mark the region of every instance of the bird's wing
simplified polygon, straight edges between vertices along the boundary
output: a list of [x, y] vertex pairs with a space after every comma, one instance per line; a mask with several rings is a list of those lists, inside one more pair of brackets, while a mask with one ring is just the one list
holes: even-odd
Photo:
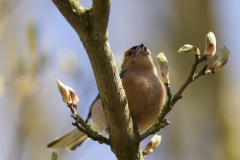
[[[89, 109], [89, 112], [86, 121], [85, 119], [86, 124], [91, 117], [91, 110], [94, 105], [94, 103], [98, 101], [100, 98], [100, 94], [98, 93], [97, 97], [94, 99]], [[121, 79], [124, 78], [124, 73], [125, 73], [130, 70], [127, 69], [123, 69], [121, 70], [119, 75]]]
[[91, 117], [91, 110], [94, 105], [94, 103], [98, 101], [100, 99], [100, 95], [99, 92], [96, 98], [95, 98], [91, 105], [89, 109], [89, 111], [86, 121], [85, 119], [86, 124]]

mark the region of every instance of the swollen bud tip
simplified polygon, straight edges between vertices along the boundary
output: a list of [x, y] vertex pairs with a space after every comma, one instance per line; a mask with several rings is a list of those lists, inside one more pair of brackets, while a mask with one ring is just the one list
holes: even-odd
[[213, 32], [209, 32], [206, 36], [205, 41], [205, 49], [204, 53], [203, 57], [204, 56], [208, 59], [212, 58], [214, 55], [216, 51], [216, 40], [215, 36]]
[[59, 91], [62, 97], [63, 102], [67, 103], [69, 100], [70, 94], [68, 86], [64, 85], [62, 82], [57, 79], [57, 83]]
[[74, 106], [78, 105], [79, 101], [79, 99], [73, 89], [69, 87], [70, 96], [72, 101], [73, 105], [76, 105]]
[[212, 67], [212, 70], [213, 68], [216, 72], [217, 71], [225, 65], [228, 61], [228, 57], [230, 53], [230, 49], [226, 46], [228, 45], [224, 45], [221, 49], [219, 49], [214, 57], [214, 63]]
[[178, 53], [183, 53], [192, 52], [196, 55], [199, 56], [200, 54], [200, 50], [198, 48], [194, 46], [189, 44], [186, 44], [178, 50]]
[[56, 152], [52, 152], [52, 156], [51, 160], [57, 160], [57, 153]]
[[169, 78], [168, 63], [167, 59], [163, 53], [159, 53], [157, 56], [158, 62], [160, 66], [161, 75], [164, 81], [164, 83], [166, 83], [170, 84]]
[[71, 103], [74, 105], [77, 105], [79, 102], [79, 100], [76, 94], [73, 89], [68, 86], [64, 85], [62, 82], [57, 79], [57, 83], [59, 91], [62, 97], [63, 102], [67, 103], [66, 104], [70, 102]]
[[159, 135], [154, 135], [152, 138], [147, 144], [143, 152], [145, 156], [146, 155], [150, 154], [155, 151], [158, 146], [160, 145], [161, 141], [161, 136]]

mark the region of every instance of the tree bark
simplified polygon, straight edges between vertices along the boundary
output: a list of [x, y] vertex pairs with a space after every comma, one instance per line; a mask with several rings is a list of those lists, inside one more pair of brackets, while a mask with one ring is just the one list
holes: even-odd
[[122, 86], [121, 82], [114, 58], [109, 46], [107, 32], [107, 28], [110, 9], [110, 0], [104, 0], [100, 1], [94, 0], [91, 8], [85, 9], [81, 6], [77, 0], [53, 0], [58, 9], [77, 33], [85, 48], [89, 57], [93, 70], [95, 76], [107, 122], [109, 130], [110, 142], [111, 149], [119, 160], [139, 160], [143, 159], [140, 149], [140, 139], [139, 132], [134, 130], [132, 120], [130, 116], [126, 96]]

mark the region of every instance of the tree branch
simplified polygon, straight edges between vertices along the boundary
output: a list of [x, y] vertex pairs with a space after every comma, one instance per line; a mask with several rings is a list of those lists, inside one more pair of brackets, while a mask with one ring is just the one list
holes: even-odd
[[89, 125], [78, 115], [76, 111], [77, 107], [77, 105], [73, 103], [73, 101], [71, 100], [67, 102], [67, 106], [70, 108], [72, 115], [71, 115], [74, 119], [76, 121], [71, 124], [76, 127], [80, 130], [80, 131], [84, 133], [90, 138], [95, 141], [97, 141], [102, 144], [103, 143], [108, 144], [106, 145], [110, 145], [110, 140], [94, 131], [91, 129], [90, 125]]
[[197, 77], [195, 73], [197, 69], [197, 66], [204, 61], [205, 61], [208, 59], [204, 56], [203, 55], [200, 59], [200, 56], [195, 55], [195, 62], [192, 66], [191, 72], [190, 73], [187, 79], [184, 84], [183, 84], [179, 90], [174, 96], [171, 102], [171, 105], [174, 106], [174, 105], [178, 100], [182, 98], [182, 94], [183, 92], [189, 84], [195, 80], [199, 77], [203, 75], [206, 75], [205, 72], [208, 68], [207, 64], [202, 70], [202, 72], [198, 72], [202, 74], [199, 74]]
[[197, 66], [204, 61], [208, 59], [204, 56], [200, 57], [200, 56], [195, 55], [195, 61], [193, 65], [192, 66], [190, 73], [188, 77], [184, 83], [180, 88], [176, 94], [172, 97], [172, 96], [169, 84], [165, 84], [167, 93], [168, 99], [164, 106], [163, 107], [159, 116], [158, 117], [156, 122], [145, 132], [140, 136], [142, 140], [149, 136], [150, 135], [154, 134], [162, 128], [163, 128], [171, 123], [170, 122], [163, 118], [170, 112], [177, 101], [182, 98], [182, 94], [183, 92], [189, 84], [201, 76], [213, 73], [214, 74], [215, 72], [213, 68], [209, 69], [207, 63], [202, 69], [202, 70], [197, 73], [195, 73], [197, 69]]
[[[72, 123], [72, 125], [77, 127], [80, 131], [88, 135], [88, 137], [95, 141], [97, 141], [102, 144], [103, 143], [108, 144], [106, 145], [110, 145], [110, 140], [94, 131], [93, 131], [89, 125], [86, 125], [86, 124], [82, 118], [77, 114], [75, 115], [76, 114], [72, 114], [72, 116], [75, 120], [77, 122]], [[78, 124], [80, 124], [84, 127], [82, 127]]]
[[93, 4], [92, 7], [85, 9], [78, 3], [78, 0], [53, 0], [54, 3], [69, 23], [72, 26], [79, 36], [87, 53], [91, 63], [96, 80], [97, 84], [99, 90], [103, 108], [108, 126], [110, 139], [110, 145], [112, 150], [119, 159], [143, 159], [139, 146], [140, 146], [140, 142], [139, 133], [135, 132], [133, 128], [132, 120], [130, 116], [126, 97], [119, 76], [113, 55], [110, 49], [109, 44], [107, 38], [107, 27], [110, 9], [110, 0], [93, 0]]

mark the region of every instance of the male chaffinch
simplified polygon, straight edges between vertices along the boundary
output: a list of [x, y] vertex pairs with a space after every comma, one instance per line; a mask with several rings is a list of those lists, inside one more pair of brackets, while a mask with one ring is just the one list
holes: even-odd
[[[120, 78], [121, 78], [123, 87], [125, 91], [131, 116], [133, 121], [133, 123], [137, 125], [140, 132], [144, 131], [154, 123], [160, 112], [162, 106], [164, 105], [166, 97], [165, 87], [157, 75], [157, 71], [152, 59], [150, 50], [142, 44], [141, 45], [132, 47], [126, 51], [124, 55], [124, 59], [121, 67]], [[107, 133], [107, 125], [101, 102], [99, 94], [92, 103], [90, 109], [86, 122], [90, 125], [93, 130], [100, 132]], [[49, 144], [48, 143], [48, 147], [56, 149], [65, 147], [70, 150], [74, 150], [78, 146], [82, 144], [88, 137], [88, 136], [77, 129], [62, 137], [57, 139]]]

